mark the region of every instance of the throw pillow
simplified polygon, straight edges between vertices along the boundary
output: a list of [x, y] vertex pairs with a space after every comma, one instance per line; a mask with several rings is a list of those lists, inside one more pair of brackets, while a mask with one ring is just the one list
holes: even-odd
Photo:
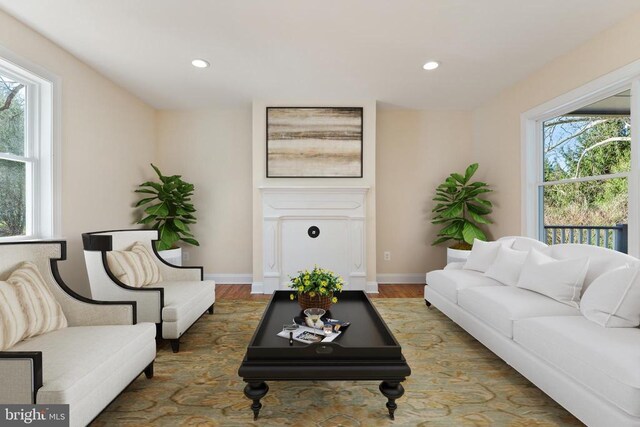
[[27, 321], [27, 329], [24, 335], [24, 339], [67, 327], [67, 320], [60, 305], [55, 298], [38, 269], [36, 265], [30, 262], [25, 262], [18, 269], [13, 272], [7, 280], [8, 283], [13, 286], [16, 292]]
[[510, 247], [513, 243], [515, 239], [510, 239], [492, 242], [487, 242], [475, 239], [472, 248], [472, 249], [466, 262], [462, 269], [478, 271], [484, 273], [494, 261], [498, 253], [499, 248], [502, 246]]
[[517, 283], [517, 287], [531, 290], [547, 296], [565, 304], [578, 308], [579, 306], [580, 295], [589, 264], [589, 258], [556, 260], [532, 248], [527, 256]]
[[135, 242], [129, 251], [111, 251], [107, 252], [107, 261], [109, 269], [118, 280], [126, 285], [133, 287], [140, 287], [153, 284], [163, 280], [158, 267], [147, 248], [140, 242]]
[[640, 271], [639, 267], [623, 266], [605, 273], [594, 280], [584, 294], [580, 304], [581, 313], [588, 319], [604, 327], [617, 328], [627, 327], [631, 328], [640, 326]]
[[516, 286], [524, 263], [529, 252], [515, 250], [501, 245], [495, 260], [483, 275], [509, 286]]
[[23, 312], [15, 287], [6, 282], [0, 280], [0, 351], [8, 349], [23, 339], [27, 330], [27, 320], [24, 311]]

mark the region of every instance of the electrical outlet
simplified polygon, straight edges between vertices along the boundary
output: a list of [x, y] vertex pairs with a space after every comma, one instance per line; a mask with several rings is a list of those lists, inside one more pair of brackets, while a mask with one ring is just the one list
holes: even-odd
[[383, 255], [384, 260], [386, 261], [390, 261], [391, 259], [391, 252], [389, 251], [385, 251]]
[[182, 252], [183, 257], [183, 261], [188, 261], [190, 257], [190, 254], [187, 250], [186, 252], [183, 248], [183, 254]]

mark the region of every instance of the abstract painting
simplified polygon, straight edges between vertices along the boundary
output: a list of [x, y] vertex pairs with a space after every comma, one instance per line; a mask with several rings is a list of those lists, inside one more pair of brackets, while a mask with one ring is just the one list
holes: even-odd
[[363, 111], [362, 107], [267, 107], [267, 177], [362, 177]]

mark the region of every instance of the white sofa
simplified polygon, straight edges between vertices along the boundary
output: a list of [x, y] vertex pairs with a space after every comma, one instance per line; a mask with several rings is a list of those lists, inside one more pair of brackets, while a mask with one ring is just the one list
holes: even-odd
[[[158, 330], [158, 336], [171, 341], [173, 352], [179, 352], [180, 338], [206, 311], [213, 315], [215, 300], [215, 283], [211, 281], [203, 281], [203, 267], [186, 267], [169, 264], [158, 255], [153, 243], [158, 237], [158, 231], [138, 229], [96, 232], [83, 234], [84, 255], [93, 298], [108, 301], [131, 300], [137, 302], [137, 316], [140, 321], [156, 323]], [[141, 242], [154, 257], [164, 280], [155, 284], [139, 288], [127, 286], [118, 280], [111, 272], [108, 266], [106, 252], [113, 250], [127, 250], [136, 242]]]
[[[640, 426], [640, 328], [605, 328], [583, 317], [579, 310], [532, 291], [502, 284], [475, 271], [462, 269], [463, 263], [453, 263], [443, 269], [427, 273], [424, 297], [428, 307], [432, 304], [588, 426]], [[548, 247], [539, 241], [516, 236], [511, 249], [528, 251], [532, 246], [557, 259], [589, 257], [589, 267], [583, 291], [598, 275], [622, 265], [639, 263], [637, 259], [621, 253], [598, 247], [576, 244], [561, 244]]]
[[29, 261], [36, 265], [62, 309], [68, 322], [68, 327], [27, 339], [0, 353], [0, 404], [70, 404], [70, 426], [84, 426], [91, 422], [121, 391], [144, 371], [148, 378], [153, 377], [153, 363], [156, 355], [155, 328], [152, 323], [137, 323], [134, 302], [102, 302], [90, 300], [75, 293], [59, 277], [57, 262], [66, 259], [66, 245], [64, 241], [0, 243], [0, 280], [5, 280], [22, 262]]

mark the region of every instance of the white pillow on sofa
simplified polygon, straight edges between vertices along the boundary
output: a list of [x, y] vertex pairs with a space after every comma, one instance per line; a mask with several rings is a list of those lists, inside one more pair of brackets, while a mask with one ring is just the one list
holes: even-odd
[[502, 246], [510, 247], [516, 239], [506, 239], [501, 241], [487, 242], [476, 239], [474, 241], [471, 252], [463, 268], [464, 269], [477, 271], [484, 273], [491, 265], [495, 260], [497, 256], [499, 248]]
[[542, 253], [532, 248], [527, 256], [517, 283], [517, 287], [534, 291], [579, 309], [580, 294], [589, 266], [589, 258], [584, 258], [557, 260]]
[[604, 327], [617, 328], [631, 328], [640, 326], [640, 271], [639, 267], [622, 266], [603, 274], [594, 280], [584, 294], [580, 303], [581, 313], [588, 319]]
[[525, 261], [529, 252], [523, 251], [518, 251], [504, 246], [500, 246], [495, 260], [483, 275], [509, 286], [516, 286]]

